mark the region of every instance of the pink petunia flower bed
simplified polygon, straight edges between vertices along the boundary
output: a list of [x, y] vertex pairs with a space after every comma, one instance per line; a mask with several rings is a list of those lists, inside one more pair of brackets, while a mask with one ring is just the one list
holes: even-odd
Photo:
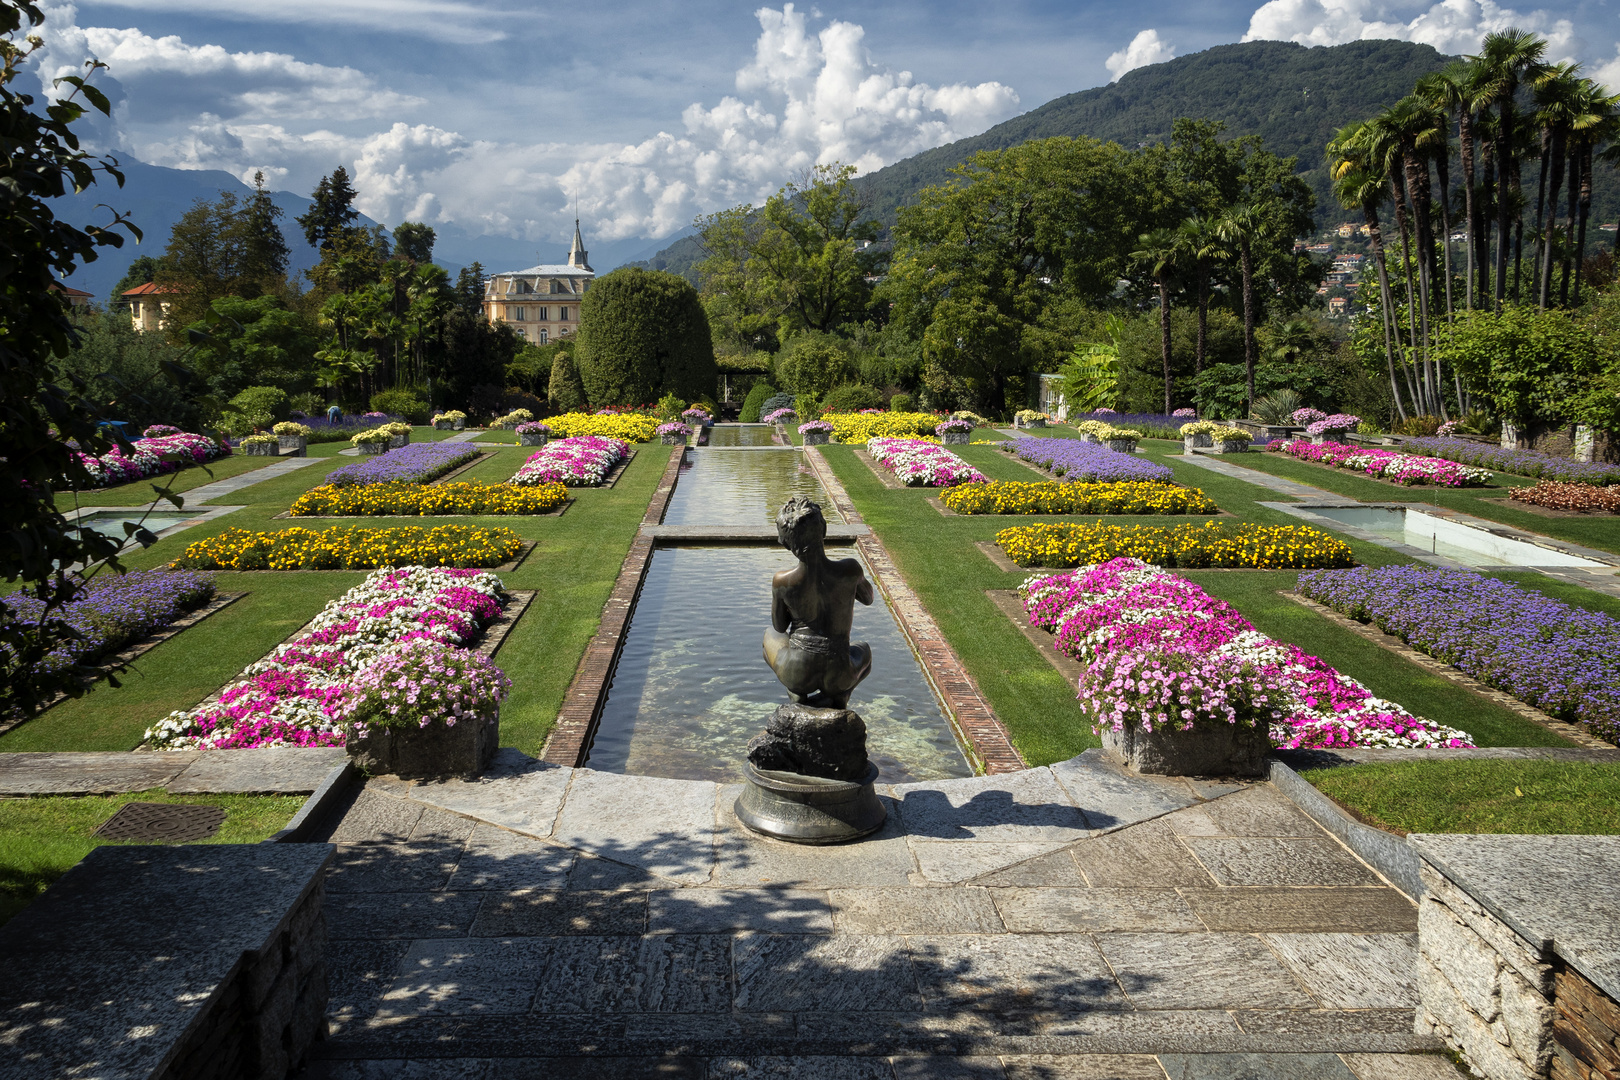
[[606, 475], [629, 451], [629, 443], [621, 439], [603, 436], [575, 436], [549, 442], [528, 458], [524, 465], [508, 480], [509, 484], [528, 486], [549, 482], [560, 482], [570, 486], [597, 486], [603, 483]]
[[132, 440], [130, 454], [116, 444], [108, 453], [98, 456], [78, 452], [78, 459], [90, 476], [93, 487], [113, 486], [176, 470], [185, 463], [200, 464], [231, 454], [230, 448], [206, 436], [182, 432], [155, 424], [148, 432], [163, 429], [172, 433]]
[[892, 472], [908, 486], [944, 487], [964, 483], [983, 483], [986, 478], [975, 468], [937, 443], [916, 439], [876, 437], [867, 440], [866, 449], [875, 461]]
[[1118, 558], [1102, 564], [1027, 579], [1019, 589], [1030, 622], [1054, 634], [1059, 651], [1087, 665], [1076, 690], [1096, 724], [1122, 731], [1127, 723], [1149, 731], [1165, 726], [1223, 723], [1266, 725], [1273, 745], [1284, 748], [1449, 748], [1474, 746], [1468, 733], [1417, 717], [1296, 646], [1269, 639], [1226, 602], [1210, 596], [1189, 580], [1133, 558]]
[[374, 571], [362, 583], [327, 605], [304, 632], [243, 671], [215, 702], [172, 714], [145, 732], [148, 744], [159, 750], [258, 748], [284, 746], [343, 746], [350, 723], [452, 722], [465, 715], [489, 715], [505, 697], [510, 684], [500, 669], [467, 648], [502, 610], [505, 594], [499, 578], [485, 570], [407, 567]]
[[1490, 471], [1437, 458], [1401, 453], [1387, 449], [1339, 443], [1314, 444], [1303, 440], [1288, 440], [1268, 443], [1267, 450], [1283, 453], [1298, 459], [1365, 473], [1369, 476], [1392, 481], [1407, 486], [1422, 484], [1451, 487], [1483, 486], [1490, 481]]

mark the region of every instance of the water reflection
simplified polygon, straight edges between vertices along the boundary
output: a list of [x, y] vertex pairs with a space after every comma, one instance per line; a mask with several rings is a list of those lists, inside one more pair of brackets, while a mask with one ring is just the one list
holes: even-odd
[[769, 525], [780, 507], [790, 496], [804, 493], [820, 503], [828, 523], [842, 523], [842, 517], [830, 503], [801, 452], [791, 448], [755, 450], [695, 450], [688, 452], [663, 522], [668, 525]]
[[[588, 764], [597, 770], [725, 782], [741, 781], [745, 743], [762, 729], [772, 710], [789, 697], [762, 658], [760, 642], [767, 621], [771, 574], [794, 564], [791, 555], [778, 548], [681, 548], [656, 550], [632, 620]], [[870, 642], [874, 655], [873, 673], [854, 693], [849, 706], [861, 714], [868, 728], [868, 751], [885, 784], [972, 774], [927, 681], [880, 594], [870, 608], [856, 607], [854, 638]], [[772, 455], [748, 453], [713, 456], [755, 458]], [[833, 548], [833, 558], [854, 550]]]
[[716, 424], [709, 429], [707, 445], [716, 447], [757, 446], [775, 446], [773, 439], [774, 426], [761, 424]]

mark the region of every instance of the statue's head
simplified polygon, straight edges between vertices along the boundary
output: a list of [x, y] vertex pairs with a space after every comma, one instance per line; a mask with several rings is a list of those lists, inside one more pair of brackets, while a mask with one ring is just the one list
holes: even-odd
[[819, 505], [805, 495], [797, 495], [790, 498], [780, 509], [775, 520], [779, 540], [781, 545], [802, 559], [807, 554], [820, 551], [824, 543], [826, 532], [826, 523]]

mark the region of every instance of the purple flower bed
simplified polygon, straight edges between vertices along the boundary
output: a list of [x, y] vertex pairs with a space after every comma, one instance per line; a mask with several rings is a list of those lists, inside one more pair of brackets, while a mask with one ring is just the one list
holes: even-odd
[[1298, 592], [1356, 619], [1371, 623], [1472, 676], [1558, 718], [1585, 725], [1595, 736], [1620, 743], [1620, 620], [1565, 604], [1514, 584], [1467, 571], [1395, 566], [1309, 572], [1300, 574]]
[[1109, 449], [1105, 446], [1070, 439], [1024, 438], [1002, 445], [1008, 452], [1066, 479], [1100, 482], [1132, 481], [1171, 483], [1172, 473], [1168, 467]]
[[327, 483], [336, 486], [392, 482], [425, 483], [476, 457], [480, 451], [464, 443], [413, 443], [334, 470], [327, 477]]
[[1620, 466], [1599, 462], [1581, 462], [1526, 450], [1509, 449], [1458, 439], [1435, 437], [1405, 439], [1399, 448], [1477, 467], [1555, 481], [1603, 486], [1620, 483]]
[[328, 442], [347, 441], [355, 434], [374, 429], [382, 423], [395, 421], [404, 422], [404, 416], [388, 415], [376, 420], [376, 414], [366, 414], [374, 418], [346, 415], [336, 424], [329, 422], [325, 414], [306, 417], [294, 413], [291, 418], [313, 429], [307, 440], [311, 444]]
[[[115, 651], [167, 625], [186, 612], [206, 604], [217, 594], [213, 574], [191, 571], [134, 571], [118, 576], [103, 574], [91, 579], [77, 598], [53, 610], [52, 614], [77, 630], [83, 638], [62, 643], [38, 666], [45, 671], [55, 671], [79, 661], [87, 661]], [[0, 618], [9, 623], [38, 623], [45, 604], [30, 596], [13, 594], [4, 597]], [[0, 648], [0, 670], [11, 670], [11, 658]]]
[[1119, 413], [1107, 410], [1070, 414], [1066, 422], [1072, 426], [1088, 420], [1097, 420], [1122, 428], [1133, 428], [1141, 431], [1145, 437], [1181, 441], [1180, 426], [1195, 417], [1191, 414]]

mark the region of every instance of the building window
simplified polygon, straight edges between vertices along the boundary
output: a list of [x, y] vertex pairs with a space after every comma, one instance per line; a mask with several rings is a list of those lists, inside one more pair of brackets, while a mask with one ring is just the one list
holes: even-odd
[[526, 316], [525, 308], [521, 306], [515, 306], [508, 309], [510, 318], [514, 320], [521, 321], [525, 320]]
[[569, 318], [569, 310], [566, 306], [559, 308], [559, 319], [566, 322]]
[[539, 344], [544, 345], [548, 343], [548, 330], [544, 327], [538, 328], [537, 339]]
[[536, 309], [537, 313], [536, 318], [540, 321], [547, 321], [549, 318], [549, 309], [545, 307], [540, 307]]

